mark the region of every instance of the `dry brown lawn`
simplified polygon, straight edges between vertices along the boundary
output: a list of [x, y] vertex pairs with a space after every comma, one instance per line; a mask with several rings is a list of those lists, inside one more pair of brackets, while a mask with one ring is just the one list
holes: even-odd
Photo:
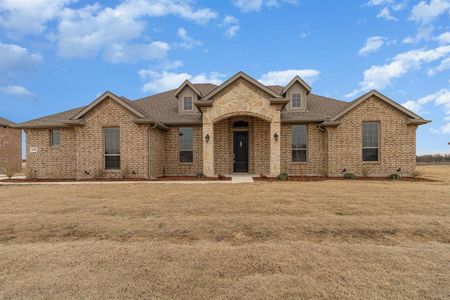
[[189, 185], [147, 184], [6, 186], [0, 186], [0, 299], [19, 298], [197, 298], [384, 298], [450, 298], [450, 166], [419, 167], [423, 176], [441, 180], [437, 182], [341, 181], [305, 182], [281, 182], [234, 185], [228, 184], [201, 184]]

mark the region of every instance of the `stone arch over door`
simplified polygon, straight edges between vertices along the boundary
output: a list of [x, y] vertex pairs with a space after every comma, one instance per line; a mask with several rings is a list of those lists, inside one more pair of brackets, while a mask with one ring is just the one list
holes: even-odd
[[280, 112], [283, 106], [279, 104], [272, 104], [270, 100], [273, 96], [264, 91], [250, 82], [243, 78], [239, 78], [221, 91], [213, 97], [211, 105], [202, 107], [203, 119], [203, 132], [204, 136], [209, 136], [209, 142], [203, 144], [203, 161], [204, 173], [207, 177], [216, 175], [214, 165], [214, 124], [231, 117], [240, 116], [245, 116], [254, 117], [269, 122], [270, 126], [270, 175], [275, 176], [279, 174], [280, 170], [280, 141], [274, 139], [275, 134], [280, 135]]

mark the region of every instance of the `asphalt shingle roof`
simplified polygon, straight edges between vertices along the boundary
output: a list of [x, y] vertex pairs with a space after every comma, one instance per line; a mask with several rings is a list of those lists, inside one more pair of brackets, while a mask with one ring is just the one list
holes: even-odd
[[4, 118], [1, 118], [0, 116], [0, 125], [3, 126], [9, 126], [15, 124], [15, 123], [11, 121]]
[[[158, 121], [168, 125], [184, 123], [201, 123], [202, 119], [200, 114], [182, 114], [178, 113], [178, 100], [175, 96], [176, 89], [160, 93], [135, 100], [130, 100], [125, 97], [120, 97], [152, 120]], [[307, 97], [307, 112], [292, 112], [282, 111], [281, 116], [281, 121], [313, 121], [324, 120], [332, 117], [350, 105], [351, 103], [320, 96], [310, 93]], [[68, 120], [79, 112], [85, 108], [85, 106], [32, 120], [19, 124], [20, 126], [54, 123], [61, 123]], [[217, 85], [206, 83], [208, 84], [193, 84], [204, 96], [209, 93], [217, 87]], [[266, 86], [276, 93], [280, 94], [284, 87], [276, 85], [277, 86]]]

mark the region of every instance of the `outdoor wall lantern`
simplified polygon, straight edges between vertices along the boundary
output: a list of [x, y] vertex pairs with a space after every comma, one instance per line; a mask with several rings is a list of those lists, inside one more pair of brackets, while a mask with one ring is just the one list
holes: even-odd
[[205, 137], [206, 143], [209, 143], [210, 137], [208, 133]]
[[275, 133], [274, 136], [275, 141], [278, 141], [279, 136], [278, 133]]

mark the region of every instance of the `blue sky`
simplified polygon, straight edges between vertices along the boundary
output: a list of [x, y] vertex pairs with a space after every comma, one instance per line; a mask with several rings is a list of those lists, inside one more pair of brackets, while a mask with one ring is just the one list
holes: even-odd
[[312, 85], [314, 93], [347, 101], [352, 100], [370, 89], [376, 89], [433, 122], [418, 129], [417, 153], [450, 153], [450, 77], [450, 0], [371, 0], [357, 1], [305, 0], [225, 0], [221, 1], [159, 0], [76, 1], [70, 0], [0, 0], [0, 116], [19, 122], [87, 104], [106, 90], [134, 99], [178, 86], [186, 77], [192, 81], [218, 83], [241, 70], [267, 84], [286, 84], [295, 74], [299, 75]]

